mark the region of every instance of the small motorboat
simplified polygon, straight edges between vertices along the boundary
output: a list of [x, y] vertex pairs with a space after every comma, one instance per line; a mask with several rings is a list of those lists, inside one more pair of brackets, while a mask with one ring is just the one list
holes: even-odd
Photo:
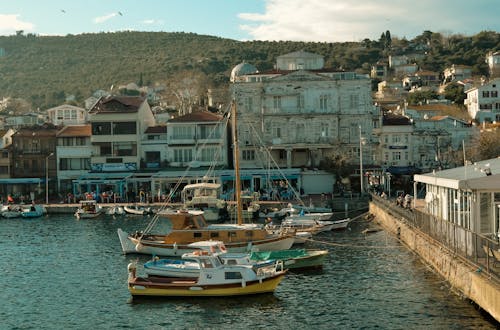
[[124, 210], [126, 214], [139, 215], [147, 215], [152, 214], [152, 211], [150, 207], [145, 207], [140, 205], [134, 204], [132, 205], [127, 205], [123, 207]]
[[32, 205], [26, 208], [24, 208], [21, 214], [22, 217], [25, 218], [35, 218], [40, 217], [46, 214], [46, 210], [44, 206], [32, 204]]
[[187, 277], [169, 277], [153, 275], [137, 276], [137, 265], [133, 263], [128, 264], [128, 289], [132, 296], [182, 296], [186, 297], [193, 296], [228, 296], [247, 295], [274, 292], [286, 273], [282, 262], [273, 262], [264, 267], [255, 268], [253, 264], [240, 264], [230, 265], [222, 263], [218, 255], [210, 251], [195, 250], [182, 256], [183, 259], [197, 262], [199, 266], [199, 275], [193, 278]]
[[95, 218], [99, 216], [103, 213], [103, 210], [100, 205], [98, 205], [96, 200], [89, 199], [91, 200], [82, 200], [81, 199], [79, 208], [77, 209], [75, 213], [75, 217], [78, 219], [93, 218]]
[[[150, 261], [146, 262], [143, 267], [146, 274], [151, 275], [174, 277], [198, 277], [200, 273], [200, 266], [197, 260], [188, 258], [190, 253], [183, 255], [183, 259], [162, 259], [155, 257]], [[275, 260], [251, 260], [249, 253], [227, 253], [227, 249], [222, 241], [200, 241], [189, 245], [190, 248], [195, 249], [192, 255], [206, 255], [209, 253], [218, 258], [222, 264], [231, 265], [235, 265], [239, 264], [244, 265], [252, 265], [256, 268], [268, 266], [270, 263], [274, 264]]]
[[1, 210], [0, 213], [4, 218], [17, 218], [22, 216], [22, 213], [23, 209], [18, 205], [4, 205]]
[[106, 209], [106, 214], [109, 215], [123, 215], [126, 213], [123, 207], [121, 206], [111, 206]]

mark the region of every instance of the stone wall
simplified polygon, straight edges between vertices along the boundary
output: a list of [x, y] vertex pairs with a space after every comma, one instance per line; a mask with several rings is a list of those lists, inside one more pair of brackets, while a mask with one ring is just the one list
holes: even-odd
[[409, 226], [403, 221], [392, 216], [379, 207], [374, 203], [370, 203], [369, 212], [375, 216], [376, 221], [388, 232], [399, 237], [400, 241], [413, 251], [417, 253], [423, 260], [448, 281], [453, 288], [458, 290], [465, 296], [473, 301], [498, 321], [500, 322], [500, 284], [487, 277], [475, 266], [451, 252], [434, 239]]

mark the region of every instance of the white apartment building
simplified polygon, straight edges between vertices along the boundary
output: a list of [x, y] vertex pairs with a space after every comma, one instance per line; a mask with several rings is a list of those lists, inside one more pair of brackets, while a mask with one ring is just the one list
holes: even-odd
[[68, 125], [59, 130], [56, 135], [57, 143], [56, 147], [57, 167], [57, 186], [60, 193], [73, 191], [73, 186], [72, 182], [90, 171], [91, 147], [90, 139], [91, 135], [91, 125]]
[[336, 71], [324, 68], [324, 61], [321, 55], [300, 51], [277, 57], [275, 70], [260, 72], [249, 63], [240, 63], [231, 72], [232, 92], [237, 105], [238, 130], [240, 149], [240, 164], [242, 168], [267, 168], [272, 161], [281, 168], [294, 168], [301, 167], [316, 168], [330, 152], [341, 152], [349, 155], [354, 163], [359, 162], [360, 125], [363, 136], [367, 138], [367, 144], [363, 149], [365, 163], [372, 163], [371, 140], [372, 129], [379, 126], [378, 109], [372, 104], [370, 79], [366, 76], [351, 72]]
[[92, 147], [91, 170], [97, 172], [111, 172], [122, 171], [127, 172], [139, 170], [141, 158], [143, 154], [142, 147], [143, 136], [147, 128], [151, 126], [155, 126], [155, 119], [147, 101], [144, 97], [126, 96], [107, 96], [101, 98], [89, 111], [89, 121], [92, 130], [91, 141]]
[[168, 148], [167, 159], [170, 166], [179, 167], [222, 166], [228, 166], [227, 143], [227, 118], [207, 111], [197, 111], [172, 119], [167, 122], [167, 134]]
[[491, 122], [500, 122], [500, 78], [496, 78], [488, 82], [465, 91], [467, 98], [463, 101], [471, 118], [481, 123], [486, 121]]

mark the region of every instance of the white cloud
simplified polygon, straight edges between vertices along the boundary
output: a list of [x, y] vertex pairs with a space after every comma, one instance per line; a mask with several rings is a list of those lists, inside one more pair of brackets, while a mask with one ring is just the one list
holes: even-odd
[[389, 30], [393, 36], [412, 38], [420, 34], [425, 30], [430, 30], [434, 32], [449, 31], [456, 33], [476, 33], [482, 30], [499, 30], [498, 20], [493, 13], [497, 13], [500, 9], [500, 2], [493, 4], [487, 0], [477, 0], [473, 2], [466, 0], [426, 0], [412, 1], [390, 0], [379, 1], [375, 0], [311, 0], [307, 1], [299, 0], [267, 0], [264, 13], [242, 13], [238, 15], [245, 23], [239, 26], [256, 40], [326, 41], [357, 41], [367, 38], [374, 40], [379, 38], [384, 31]]
[[33, 23], [21, 21], [18, 14], [0, 14], [0, 34], [5, 34], [12, 33], [19, 30], [29, 31], [27, 32], [33, 31], [35, 26]]
[[165, 22], [162, 20], [151, 19], [147, 19], [140, 22], [143, 24], [150, 25], [161, 25]]
[[94, 18], [94, 23], [98, 24], [101, 23], [102, 23], [112, 18], [117, 16], [119, 14], [115, 13], [112, 13], [107, 15]]

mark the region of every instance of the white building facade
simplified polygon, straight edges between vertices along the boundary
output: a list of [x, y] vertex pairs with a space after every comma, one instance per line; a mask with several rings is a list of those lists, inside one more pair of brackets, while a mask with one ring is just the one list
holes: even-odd
[[[342, 152], [350, 155], [354, 163], [359, 162], [360, 125], [363, 136], [367, 137], [367, 144], [363, 150], [366, 162], [372, 162], [371, 151], [371, 133], [373, 128], [379, 125], [378, 109], [372, 104], [370, 78], [351, 72], [339, 72], [323, 68], [323, 56], [300, 51], [278, 57], [275, 70], [261, 73], [254, 67], [246, 63], [233, 68], [231, 79], [233, 95], [237, 105], [240, 152], [240, 164], [242, 168], [266, 168], [272, 161], [282, 168], [294, 168], [301, 167], [316, 168], [330, 152]], [[261, 152], [265, 148], [269, 153]]]
[[464, 102], [468, 112], [472, 119], [474, 119], [479, 122], [500, 122], [500, 78], [496, 78], [480, 86], [474, 87], [466, 91], [467, 97]]

